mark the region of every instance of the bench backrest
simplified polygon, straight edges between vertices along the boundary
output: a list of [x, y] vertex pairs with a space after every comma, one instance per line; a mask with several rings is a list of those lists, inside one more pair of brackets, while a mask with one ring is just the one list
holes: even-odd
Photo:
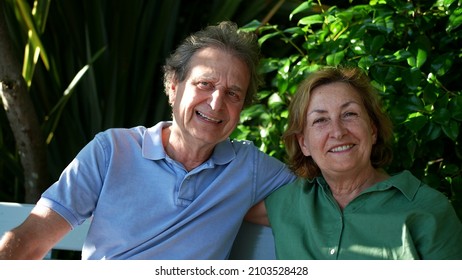
[[[244, 222], [241, 227], [230, 255], [230, 259], [249, 259], [268, 260], [275, 259], [274, 244], [272, 233], [270, 228]], [[31, 211], [34, 205], [28, 204], [4, 202], [0, 202], [0, 237], [7, 231], [19, 225], [24, 221]], [[82, 250], [83, 244], [87, 234], [90, 223], [89, 219], [86, 222], [70, 231], [59, 243], [55, 245], [53, 249], [78, 251]]]
[[[24, 221], [31, 211], [34, 206], [33, 204], [12, 203], [8, 202], [0, 202], [0, 235], [3, 235], [3, 233], [19, 225]], [[90, 222], [88, 221], [71, 231], [58, 243], [54, 247], [53, 249], [66, 250], [81, 251], [89, 226]]]

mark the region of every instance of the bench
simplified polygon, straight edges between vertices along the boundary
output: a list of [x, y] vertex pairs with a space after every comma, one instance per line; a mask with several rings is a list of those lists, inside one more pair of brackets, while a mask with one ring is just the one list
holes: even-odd
[[[270, 228], [245, 222], [243, 222], [230, 254], [230, 259], [251, 260], [251, 259], [260, 260], [268, 260], [275, 259], [274, 244], [272, 233]], [[34, 206], [33, 204], [29, 204], [5, 202], [0, 202], [0, 237], [7, 231], [21, 224], [26, 218]], [[53, 250], [60, 250], [81, 251], [90, 223], [89, 219], [86, 222], [70, 231], [62, 240], [53, 247]], [[51, 259], [51, 252], [45, 257]]]
[[[31, 211], [34, 206], [33, 204], [16, 203], [8, 202], [0, 202], [0, 237], [7, 231], [19, 225], [24, 221]], [[90, 224], [89, 220], [78, 227], [71, 231], [58, 243], [53, 247], [53, 250], [81, 251]], [[51, 251], [45, 258], [47, 259], [51, 258]]]

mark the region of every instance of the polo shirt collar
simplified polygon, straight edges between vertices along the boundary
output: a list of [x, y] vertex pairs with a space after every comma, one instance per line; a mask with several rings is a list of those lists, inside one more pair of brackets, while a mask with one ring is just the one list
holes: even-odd
[[381, 182], [375, 186], [379, 190], [386, 189], [394, 187], [401, 191], [406, 198], [410, 201], [413, 200], [418, 190], [421, 185], [421, 181], [411, 174], [411, 171], [405, 170], [401, 172], [394, 175], [387, 180]]
[[[167, 156], [163, 147], [162, 140], [162, 130], [164, 127], [172, 125], [172, 121], [162, 121], [154, 126], [147, 129], [143, 135], [142, 152], [142, 157], [152, 160], [158, 160], [165, 159]], [[228, 139], [217, 144], [211, 157], [209, 160], [211, 164], [215, 164], [222, 165], [226, 164], [233, 160], [236, 156], [234, 148], [230, 140]]]
[[171, 125], [171, 122], [159, 122], [154, 126], [149, 128], [144, 132], [142, 146], [142, 156], [147, 159], [153, 160], [157, 160], [164, 159], [166, 156], [162, 143], [162, 128], [166, 127]]
[[[384, 181], [378, 183], [362, 192], [365, 193], [376, 191], [381, 191], [389, 189], [394, 187], [403, 193], [403, 194], [409, 201], [413, 200], [422, 182], [410, 173], [407, 169], [401, 172], [392, 176], [388, 179]], [[323, 177], [318, 177], [308, 181], [312, 182], [316, 181], [317, 184], [326, 190], [326, 189], [330, 189], [327, 184], [327, 183]]]

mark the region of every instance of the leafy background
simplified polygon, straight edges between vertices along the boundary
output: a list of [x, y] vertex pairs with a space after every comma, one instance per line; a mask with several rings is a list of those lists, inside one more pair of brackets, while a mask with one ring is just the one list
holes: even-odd
[[[280, 138], [287, 120], [287, 106], [300, 81], [311, 72], [323, 65], [352, 64], [366, 69], [380, 93], [394, 124], [395, 162], [388, 168], [390, 172], [408, 169], [425, 182], [445, 193], [454, 205], [458, 214], [462, 219], [462, 154], [460, 129], [462, 120], [461, 39], [462, 8], [459, 0], [414, 1], [394, 0], [348, 1], [272, 1], [268, 0], [240, 1], [235, 0], [221, 1], [177, 0], [113, 0], [45, 1], [0, 0], [2, 14], [7, 20], [11, 38], [23, 67], [23, 72], [47, 145], [49, 182], [56, 180], [62, 170], [83, 146], [98, 132], [110, 127], [150, 126], [158, 121], [170, 118], [170, 112], [162, 86], [160, 68], [165, 58], [182, 38], [208, 24], [227, 19], [235, 21], [246, 30], [257, 32], [262, 46], [263, 61], [261, 67], [266, 83], [259, 93], [259, 102], [243, 112], [240, 124], [232, 137], [252, 140], [262, 151], [284, 160], [284, 148]], [[0, 200], [23, 202], [25, 196], [23, 172], [12, 131], [5, 113], [0, 110]], [[41, 53], [32, 52], [38, 45]]]
[[[260, 103], [242, 113], [242, 123], [234, 133], [234, 137], [252, 139], [265, 153], [284, 159], [284, 150], [280, 137], [287, 121], [287, 106], [300, 81], [311, 72], [324, 65], [355, 65], [367, 70], [384, 103], [385, 108], [391, 116], [394, 126], [394, 162], [387, 170], [392, 173], [407, 169], [425, 182], [448, 196], [462, 220], [462, 153], [460, 128], [462, 120], [462, 87], [460, 70], [462, 66], [461, 34], [462, 12], [461, 1], [383, 1], [375, 0], [365, 4], [352, 5], [347, 7], [318, 5], [319, 1], [304, 1], [289, 14], [290, 22], [283, 24], [271, 23], [260, 29], [260, 41], [267, 56], [261, 65], [268, 84], [260, 93]], [[245, 27], [253, 31], [259, 26], [259, 22], [252, 22]], [[273, 53], [274, 49], [286, 51]]]

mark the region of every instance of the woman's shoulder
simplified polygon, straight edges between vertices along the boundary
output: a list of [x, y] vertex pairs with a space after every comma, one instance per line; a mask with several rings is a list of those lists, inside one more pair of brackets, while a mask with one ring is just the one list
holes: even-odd
[[308, 191], [313, 188], [315, 184], [315, 180], [312, 180], [304, 178], [298, 177], [296, 180], [281, 187], [277, 190], [272, 193], [267, 199], [272, 200], [276, 200], [280, 201], [284, 199], [289, 201], [294, 197], [300, 197], [304, 193]]
[[448, 197], [443, 193], [433, 187], [428, 185], [421, 180], [416, 177], [408, 170], [405, 170], [401, 172], [391, 176], [389, 180], [391, 182], [399, 189], [401, 190], [410, 202], [422, 209], [432, 212], [437, 210], [438, 212], [444, 209], [452, 207]]

